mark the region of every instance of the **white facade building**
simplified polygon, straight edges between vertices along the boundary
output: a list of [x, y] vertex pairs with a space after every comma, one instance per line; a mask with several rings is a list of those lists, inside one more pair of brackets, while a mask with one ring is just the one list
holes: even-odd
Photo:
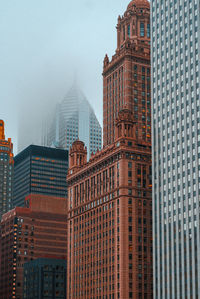
[[152, 98], [152, 140], [153, 182], [153, 237], [154, 247], [153, 251], [154, 257], [153, 267], [154, 271], [154, 299], [169, 299], [200, 298], [200, 223], [199, 219], [200, 193], [200, 90], [199, 86], [200, 80], [200, 0], [151, 0], [151, 34]]
[[74, 84], [69, 91], [61, 103], [57, 105], [56, 111], [48, 129], [45, 129], [45, 133], [42, 138], [44, 146], [50, 146], [54, 145], [68, 150], [74, 141], [78, 139], [84, 142], [87, 147], [87, 149], [89, 156], [97, 151], [97, 149], [101, 149], [102, 143], [102, 131], [101, 127], [91, 106], [84, 95], [78, 87]]

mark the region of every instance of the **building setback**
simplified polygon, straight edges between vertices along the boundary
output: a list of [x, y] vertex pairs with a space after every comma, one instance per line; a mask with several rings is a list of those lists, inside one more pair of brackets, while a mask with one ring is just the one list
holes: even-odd
[[153, 192], [153, 206], [154, 272], [154, 299], [174, 298], [178, 299], [193, 298], [200, 298], [200, 178], [200, 60], [200, 0], [182, 0], [178, 1], [168, 0], [151, 0], [151, 14], [152, 26], [151, 30], [152, 94], [152, 128]]
[[146, 0], [132, 0], [129, 4], [123, 16], [118, 18], [117, 31], [117, 47], [115, 55], [113, 55], [110, 62], [107, 54], [104, 59], [103, 78], [103, 144], [108, 145], [114, 143], [115, 124], [115, 120], [120, 110], [125, 106], [129, 108], [133, 112], [134, 118], [137, 124], [136, 133], [144, 141], [151, 143], [151, 128], [150, 79], [150, 3]]
[[9, 137], [7, 141], [5, 138], [4, 129], [4, 124], [3, 120], [0, 120], [0, 220], [2, 216], [2, 215], [12, 208], [12, 199], [13, 177], [13, 145], [10, 138]]
[[13, 202], [13, 206], [24, 206], [24, 201], [26, 196], [30, 194], [35, 194], [48, 195], [58, 197], [67, 197], [66, 173], [68, 168], [68, 151], [60, 149], [46, 147], [33, 145], [31, 145], [17, 155], [14, 159], [14, 179]]
[[26, 207], [17, 207], [2, 216], [0, 235], [1, 250], [0, 281], [0, 299], [8, 298], [19, 299], [23, 298], [23, 279], [24, 263], [42, 257], [60, 259], [66, 259], [67, 240], [66, 203], [66, 198], [61, 198], [51, 197], [43, 195], [31, 195], [26, 198]]
[[24, 282], [23, 287], [24, 291], [23, 296], [24, 299], [46, 299], [44, 298], [53, 299], [66, 299], [66, 260], [58, 259], [54, 259], [40, 258], [35, 260], [28, 262], [24, 264]]
[[120, 111], [116, 122], [115, 141], [112, 145], [105, 147], [102, 151], [98, 152], [87, 162], [87, 152], [82, 141], [75, 141], [70, 151], [67, 181], [68, 185], [68, 236], [70, 241], [68, 245], [67, 292], [67, 298], [93, 298], [97, 299], [104, 298], [152, 298], [152, 227], [151, 174], [151, 146], [142, 142], [136, 135], [136, 125], [132, 112], [127, 109]]

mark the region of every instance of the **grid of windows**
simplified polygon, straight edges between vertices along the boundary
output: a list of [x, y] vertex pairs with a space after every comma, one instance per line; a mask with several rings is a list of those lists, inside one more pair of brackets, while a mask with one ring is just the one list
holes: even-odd
[[22, 152], [17, 155], [14, 159], [15, 163], [14, 168], [14, 187], [13, 202], [14, 206], [23, 206], [25, 198], [28, 194], [34, 193], [62, 197], [67, 197], [66, 173], [68, 168], [68, 151], [63, 150], [37, 146], [31, 145]]
[[47, 129], [43, 134], [43, 138], [45, 145], [50, 146], [55, 145], [61, 148], [69, 150], [75, 140], [82, 140], [87, 147], [88, 151], [88, 157], [93, 153], [97, 152], [97, 149], [101, 149], [102, 143], [102, 134], [101, 127], [94, 112], [94, 111], [85, 96], [79, 88], [75, 85], [73, 85], [62, 102], [57, 105], [57, 109], [54, 116], [53, 121]]
[[151, 30], [152, 46], [152, 95], [153, 175], [153, 196], [154, 244], [154, 298], [197, 298], [200, 291], [200, 258], [198, 254], [200, 250], [199, 203], [199, 196], [200, 188], [199, 179], [200, 161], [199, 157], [200, 149], [200, 133], [199, 64], [200, 59], [199, 44], [200, 37], [199, 28], [200, 23], [199, 12], [199, 1], [195, 0], [168, 1], [158, 0], [152, 0], [152, 26]]

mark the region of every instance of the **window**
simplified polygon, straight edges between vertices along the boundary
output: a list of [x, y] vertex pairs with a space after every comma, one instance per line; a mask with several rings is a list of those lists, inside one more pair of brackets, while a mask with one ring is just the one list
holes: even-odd
[[143, 37], [144, 37], [144, 23], [141, 22], [140, 25], [140, 36]]
[[147, 37], [150, 37], [150, 24], [147, 24]]
[[128, 37], [130, 37], [130, 25], [128, 25], [127, 28]]

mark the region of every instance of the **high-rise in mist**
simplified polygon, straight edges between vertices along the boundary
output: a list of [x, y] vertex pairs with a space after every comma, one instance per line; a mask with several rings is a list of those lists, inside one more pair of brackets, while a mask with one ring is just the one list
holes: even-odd
[[78, 139], [83, 140], [88, 150], [89, 155], [96, 152], [97, 150], [101, 148], [102, 140], [102, 136], [101, 127], [91, 106], [87, 100], [85, 96], [76, 84], [74, 83], [61, 103], [57, 104], [56, 111], [55, 111], [52, 119], [48, 119], [46, 124], [43, 127], [43, 132], [42, 141], [43, 145], [48, 146], [54, 146], [62, 148], [69, 150], [70, 147], [74, 141]]

